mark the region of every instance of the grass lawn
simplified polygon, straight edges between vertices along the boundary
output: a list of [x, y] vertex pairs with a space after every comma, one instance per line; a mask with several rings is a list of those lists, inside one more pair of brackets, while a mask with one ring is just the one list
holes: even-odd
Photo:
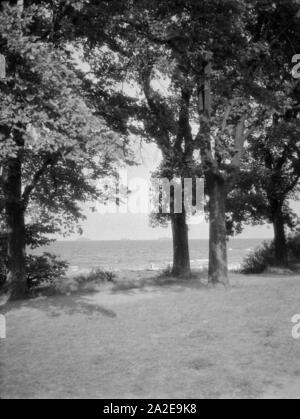
[[282, 277], [278, 276], [247, 276], [231, 275], [232, 288], [228, 290], [208, 290], [195, 280], [187, 284], [148, 285], [138, 289], [107, 289], [97, 294], [65, 296], [32, 300], [7, 308], [7, 340], [0, 340], [0, 397], [5, 398], [264, 398], [300, 398], [300, 340], [293, 340], [291, 317], [300, 312], [300, 275]]

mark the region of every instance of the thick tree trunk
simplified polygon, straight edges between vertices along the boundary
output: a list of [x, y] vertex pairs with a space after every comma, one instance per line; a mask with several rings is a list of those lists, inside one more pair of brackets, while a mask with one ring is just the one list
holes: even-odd
[[8, 240], [8, 270], [7, 285], [10, 291], [11, 299], [19, 299], [24, 298], [28, 291], [25, 273], [25, 213], [22, 200], [22, 176], [21, 163], [20, 159], [16, 158], [9, 161], [6, 168], [5, 193], [6, 202], [5, 207], [7, 228]]
[[279, 267], [288, 267], [288, 257], [287, 242], [285, 230], [285, 226], [283, 214], [281, 209], [278, 209], [273, 217], [274, 234], [275, 240], [274, 238], [276, 265]]
[[226, 214], [226, 208], [225, 204], [226, 200], [226, 185], [222, 180], [215, 176], [211, 176], [207, 179], [210, 202], [209, 201], [210, 221], [209, 255], [209, 285], [216, 285], [221, 284], [225, 286], [229, 286], [228, 269], [227, 246]]
[[186, 222], [186, 215], [184, 211], [183, 213], [179, 214], [173, 214], [171, 217], [172, 226], [173, 242], [173, 267], [172, 274], [177, 277], [190, 277], [191, 275], [190, 257], [189, 253], [188, 230], [188, 226]]

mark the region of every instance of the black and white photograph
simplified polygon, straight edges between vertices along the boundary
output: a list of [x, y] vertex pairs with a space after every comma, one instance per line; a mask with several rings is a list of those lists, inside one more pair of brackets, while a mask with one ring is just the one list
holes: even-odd
[[300, 0], [17, 0], [0, 2], [0, 399], [69, 400], [97, 400], [96, 417], [110, 415], [131, 416], [161, 414], [201, 415], [201, 400], [214, 399], [300, 399]]

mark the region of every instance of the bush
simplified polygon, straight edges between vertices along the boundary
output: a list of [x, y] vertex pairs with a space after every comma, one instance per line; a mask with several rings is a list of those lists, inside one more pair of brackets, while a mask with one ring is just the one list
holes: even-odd
[[[50, 283], [66, 275], [69, 265], [66, 261], [61, 261], [54, 255], [45, 252], [42, 256], [36, 256], [30, 255], [26, 257], [26, 274], [29, 288], [31, 289], [44, 283]], [[33, 249], [50, 244], [53, 241], [42, 235], [55, 232], [52, 227], [47, 227], [37, 224], [36, 224], [26, 226], [26, 245]], [[7, 235], [4, 231], [0, 231], [0, 289], [6, 283], [7, 269]]]
[[291, 264], [295, 264], [300, 263], [300, 233], [297, 233], [297, 234], [289, 236], [288, 239], [288, 244], [289, 260]]
[[171, 265], [169, 265], [160, 273], [159, 277], [164, 278], [168, 277], [172, 277], [173, 275], [173, 269]]
[[66, 276], [68, 269], [69, 265], [67, 262], [59, 260], [56, 256], [45, 252], [42, 256], [35, 256], [31, 255], [27, 256], [26, 261], [26, 268], [27, 278], [29, 289], [31, 289], [43, 284], [50, 284], [59, 279]]
[[[67, 272], [69, 265], [67, 262], [59, 260], [57, 256], [45, 253], [41, 256], [36, 256], [30, 255], [26, 257], [26, 274], [29, 290], [43, 284], [52, 283], [56, 280], [65, 276]], [[7, 270], [6, 261], [0, 246], [0, 253], [1, 257], [0, 262], [0, 290], [6, 282]]]
[[93, 269], [90, 273], [78, 275], [78, 276], [64, 278], [63, 280], [57, 281], [55, 283], [53, 289], [56, 294], [69, 295], [69, 294], [82, 292], [86, 293], [97, 292], [99, 289], [99, 285], [104, 285], [110, 283], [114, 283], [116, 278], [115, 274], [111, 272], [104, 271], [100, 269]]
[[[245, 274], [259, 274], [264, 272], [270, 267], [276, 266], [275, 248], [273, 240], [272, 242], [264, 242], [261, 247], [257, 248], [256, 250], [246, 257], [242, 265], [241, 272]], [[287, 242], [288, 256], [289, 263], [291, 266], [295, 264], [300, 263], [300, 233], [288, 236]]]
[[274, 266], [275, 258], [275, 251], [273, 242], [264, 242], [263, 244], [244, 259], [242, 266], [241, 272], [245, 274], [258, 274], [262, 273], [270, 266]]
[[101, 270], [101, 269], [98, 268], [93, 270], [89, 273], [85, 275], [81, 275], [74, 278], [77, 283], [81, 285], [90, 283], [99, 284], [110, 282], [114, 282], [116, 278], [115, 274], [111, 272]]

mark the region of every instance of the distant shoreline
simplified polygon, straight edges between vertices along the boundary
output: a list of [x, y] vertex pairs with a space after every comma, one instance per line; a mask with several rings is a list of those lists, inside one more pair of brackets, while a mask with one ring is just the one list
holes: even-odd
[[[67, 240], [53, 239], [57, 242], [62, 243], [81, 243], [102, 242], [121, 242], [119, 243], [126, 242], [171, 242], [173, 238], [165, 239], [133, 239], [127, 238], [129, 239], [82, 239], [84, 240], [77, 239]], [[263, 242], [266, 241], [270, 241], [273, 239], [271, 238], [257, 238], [253, 237], [249, 238], [240, 238], [234, 237], [229, 239], [229, 243], [231, 241], [259, 241]], [[210, 240], [207, 238], [193, 238], [189, 239], [190, 242], [197, 241], [203, 241], [207, 242]]]

